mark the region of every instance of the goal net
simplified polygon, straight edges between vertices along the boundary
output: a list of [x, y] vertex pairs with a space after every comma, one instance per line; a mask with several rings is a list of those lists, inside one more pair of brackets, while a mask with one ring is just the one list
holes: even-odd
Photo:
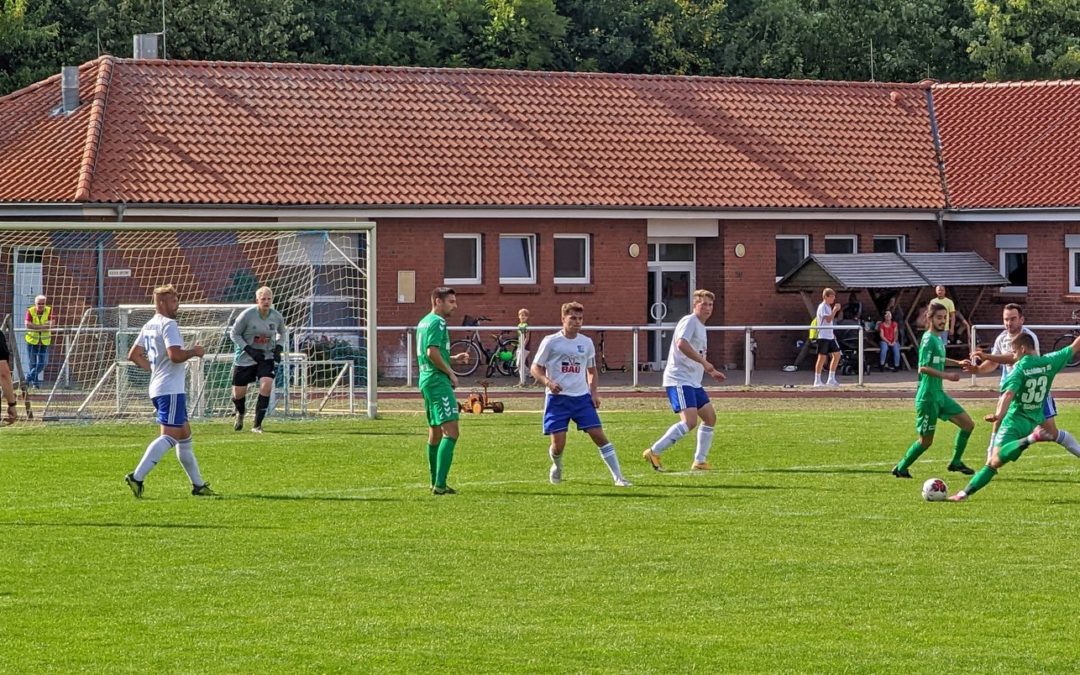
[[[270, 415], [376, 414], [375, 380], [377, 368], [374, 315], [374, 226], [368, 223], [316, 224], [251, 223], [193, 224], [70, 224], [0, 223], [0, 276], [13, 281], [10, 298], [0, 298], [11, 310], [10, 346], [16, 351], [16, 379], [41, 382], [29, 392], [36, 420], [149, 420], [153, 411], [148, 395], [149, 374], [128, 361], [127, 355], [142, 326], [153, 316], [152, 289], [169, 282], [177, 288], [181, 305], [176, 318], [186, 345], [202, 344], [207, 354], [186, 363], [188, 414], [194, 419], [232, 415], [231, 369], [236, 352], [228, 331], [240, 312], [254, 305], [256, 289], [267, 285], [273, 292], [274, 306], [285, 317], [288, 344], [275, 379]], [[53, 313], [43, 365], [40, 355], [44, 337], [24, 328], [24, 315], [37, 294], [44, 294]], [[258, 385], [248, 386], [249, 410], [253, 409]]]

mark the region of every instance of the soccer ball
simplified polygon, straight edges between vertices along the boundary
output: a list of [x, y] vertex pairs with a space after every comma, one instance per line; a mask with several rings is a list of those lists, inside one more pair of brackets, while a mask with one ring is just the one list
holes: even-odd
[[922, 488], [922, 495], [924, 499], [929, 502], [944, 501], [947, 496], [947, 487], [944, 481], [938, 478], [932, 478], [925, 481]]

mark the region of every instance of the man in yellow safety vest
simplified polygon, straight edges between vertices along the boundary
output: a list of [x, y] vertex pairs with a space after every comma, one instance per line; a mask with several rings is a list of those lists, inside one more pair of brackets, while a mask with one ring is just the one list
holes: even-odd
[[26, 329], [25, 338], [28, 344], [29, 358], [29, 369], [26, 375], [27, 385], [40, 387], [48, 358], [48, 349], [51, 344], [51, 334], [50, 330], [53, 326], [52, 307], [46, 304], [46, 295], [36, 295], [35, 304], [27, 309], [24, 324]]

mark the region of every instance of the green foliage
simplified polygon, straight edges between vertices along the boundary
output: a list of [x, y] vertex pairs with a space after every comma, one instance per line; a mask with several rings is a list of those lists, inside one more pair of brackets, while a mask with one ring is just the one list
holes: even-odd
[[[1071, 77], [1080, 77], [1080, 0], [696, 0], [289, 0], [167, 0], [165, 5], [166, 47], [168, 58], [447, 67], [469, 67], [855, 80], [899, 81]], [[61, 65], [79, 64], [105, 53], [129, 57], [133, 34], [162, 30], [161, 0], [0, 0], [0, 94], [58, 72]]]
[[1080, 0], [973, 0], [974, 21], [964, 35], [970, 40], [969, 50], [972, 61], [983, 68], [983, 76], [989, 80], [1017, 79], [1080, 78]]
[[0, 0], [0, 95], [27, 85], [56, 73], [60, 69], [52, 69], [47, 64], [48, 47], [59, 32], [58, 23], [47, 21], [48, 1], [33, 3], [29, 0]]
[[[612, 412], [609, 398], [600, 412], [635, 488], [616, 490], [586, 434], [570, 435], [561, 486], [547, 483], [547, 443], [540, 433], [539, 399], [508, 399], [508, 414], [465, 415], [450, 482], [461, 494], [435, 498], [428, 493], [424, 421], [418, 400], [378, 421], [288, 422], [271, 414], [264, 434], [234, 433], [227, 421], [194, 423], [194, 450], [220, 499], [194, 498], [176, 459], [168, 454], [146, 480], [146, 498], [136, 502], [122, 481], [157, 431], [157, 425], [13, 427], [0, 429], [6, 495], [0, 505], [0, 607], [4, 616], [0, 672], [597, 672], [918, 673], [946, 669], [964, 672], [1076, 672], [1080, 529], [1075, 513], [1080, 488], [1077, 460], [1052, 443], [1033, 447], [967, 504], [924, 503], [919, 496], [920, 481], [896, 481], [887, 472], [913, 437], [911, 403], [871, 405], [852, 400], [775, 403], [722, 399], [710, 474], [687, 475], [694, 438], [687, 437], [663, 456], [672, 473], [653, 474], [637, 454], [675, 420], [658, 395], [651, 410]], [[918, 478], [943, 477], [956, 490], [962, 482], [944, 470], [954, 429], [945, 424], [936, 443], [912, 469]], [[967, 451], [974, 465], [990, 433], [982, 424]], [[1060, 426], [1076, 429], [1080, 416], [1063, 406]], [[970, 406], [974, 418], [990, 410], [991, 400]]]

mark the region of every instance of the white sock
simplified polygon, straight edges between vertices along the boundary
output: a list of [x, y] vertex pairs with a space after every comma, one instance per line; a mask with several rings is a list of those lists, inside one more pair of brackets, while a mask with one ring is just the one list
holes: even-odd
[[652, 450], [655, 454], [659, 455], [672, 446], [680, 439], [690, 431], [685, 422], [680, 421], [672, 425], [658, 441], [653, 444]]
[[618, 459], [613, 444], [610, 442], [598, 449], [602, 459], [608, 467], [612, 475], [613, 479], [618, 480], [622, 479], [621, 471]]
[[821, 384], [822, 382], [821, 377], [821, 373], [816, 371], [814, 381], [815, 384]]
[[148, 446], [142, 458], [133, 473], [135, 480], [143, 481], [153, 468], [168, 451], [177, 444], [176, 440], [168, 436], [162, 435], [153, 440]]
[[992, 432], [990, 442], [986, 450], [986, 454], [987, 464], [990, 460], [992, 458], [994, 446], [994, 440], [996, 436], [996, 433]]
[[1059, 430], [1056, 442], [1064, 447], [1069, 452], [1075, 456], [1080, 457], [1080, 443], [1068, 432], [1064, 430]]
[[200, 470], [192, 448], [192, 439], [189, 437], [179, 442], [176, 449], [176, 455], [188, 476], [193, 486], [202, 486], [204, 482], [201, 476]]
[[563, 453], [557, 454], [554, 453], [554, 448], [549, 447], [549, 456], [555, 466], [561, 469], [562, 467]]
[[698, 427], [697, 441], [695, 457], [695, 462], [702, 463], [706, 462], [713, 438], [714, 428], [703, 424]]
[[835, 371], [831, 371], [829, 372], [828, 381], [831, 382], [836, 382], [836, 373]]

